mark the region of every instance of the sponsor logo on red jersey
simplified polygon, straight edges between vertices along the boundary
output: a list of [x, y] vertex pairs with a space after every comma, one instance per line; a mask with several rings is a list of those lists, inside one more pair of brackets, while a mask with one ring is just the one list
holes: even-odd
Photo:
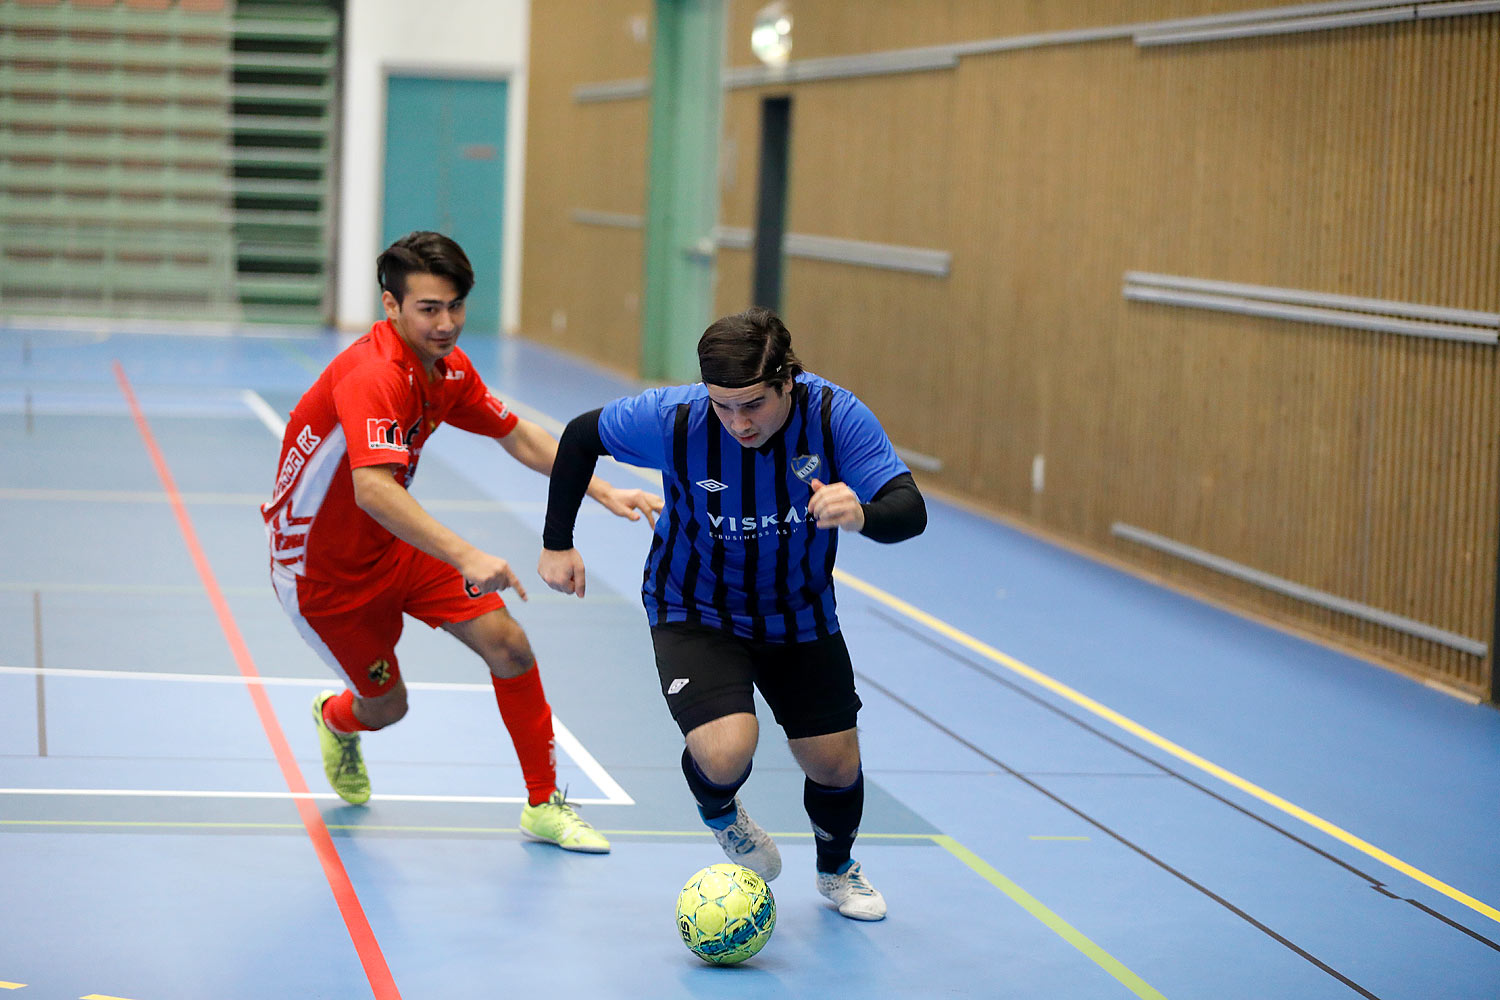
[[367, 443], [370, 448], [392, 450], [405, 452], [407, 448], [403, 431], [398, 420], [393, 418], [368, 418], [367, 423]]

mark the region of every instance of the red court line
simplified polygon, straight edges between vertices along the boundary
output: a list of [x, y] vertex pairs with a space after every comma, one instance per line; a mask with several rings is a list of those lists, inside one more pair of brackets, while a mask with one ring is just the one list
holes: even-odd
[[[400, 1000], [400, 994], [324, 821], [314, 802], [307, 797], [308, 787], [261, 684], [253, 683], [246, 685], [288, 789], [298, 796], [293, 799], [315, 850], [368, 979], [376, 1000]], [[198, 539], [189, 516], [164, 457], [155, 440], [119, 360], [113, 362], [114, 373], [167, 496], [186, 545], [243, 678], [259, 681], [259, 674]]]

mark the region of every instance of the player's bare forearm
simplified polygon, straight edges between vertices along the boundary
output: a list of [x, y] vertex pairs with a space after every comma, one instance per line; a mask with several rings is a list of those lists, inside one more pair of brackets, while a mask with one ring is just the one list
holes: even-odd
[[470, 583], [483, 592], [496, 591], [513, 587], [524, 600], [526, 594], [506, 561], [477, 548], [431, 516], [393, 476], [394, 466], [372, 466], [351, 470], [356, 504], [393, 535], [421, 551], [454, 567]]
[[499, 439], [500, 445], [517, 461], [541, 475], [550, 476], [557, 452], [557, 441], [545, 430], [533, 422], [521, 418], [509, 435]]
[[359, 507], [395, 536], [428, 554], [456, 566], [474, 547], [430, 515], [393, 476], [391, 466], [371, 466], [352, 470], [355, 499]]
[[[498, 440], [502, 447], [522, 464], [544, 475], [550, 476], [557, 456], [558, 442], [540, 426], [530, 421], [520, 420], [510, 434]], [[587, 495], [616, 515], [632, 520], [640, 520], [643, 514], [651, 526], [664, 504], [663, 498], [639, 489], [620, 489], [596, 475], [589, 480]]]

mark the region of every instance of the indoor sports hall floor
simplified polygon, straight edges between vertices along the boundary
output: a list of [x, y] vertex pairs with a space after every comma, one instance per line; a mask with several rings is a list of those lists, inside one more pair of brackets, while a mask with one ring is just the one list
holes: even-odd
[[[709, 968], [682, 948], [672, 919], [677, 890], [693, 871], [721, 857], [696, 817], [678, 771], [679, 738], [658, 694], [637, 586], [649, 532], [587, 505], [578, 536], [591, 575], [585, 601], [552, 594], [534, 575], [546, 483], [492, 445], [448, 427], [427, 446], [414, 492], [439, 517], [521, 569], [531, 600], [509, 602], [531, 636], [560, 726], [560, 767], [571, 796], [615, 844], [610, 856], [575, 856], [519, 838], [521, 779], [479, 662], [450, 638], [410, 622], [400, 651], [413, 705], [406, 721], [364, 740], [376, 795], [367, 807], [344, 807], [324, 783], [308, 705], [332, 679], [284, 618], [269, 588], [258, 504], [270, 491], [284, 414], [341, 344], [333, 335], [194, 336], [0, 327], [0, 997], [23, 999], [262, 1000], [269, 998], [669, 997], [1346, 998], [1492, 1000], [1500, 996], [1500, 714], [1230, 614], [936, 500], [925, 535], [892, 548], [847, 536], [841, 549], [840, 613], [859, 676], [869, 804], [856, 854], [889, 901], [890, 918], [870, 925], [840, 918], [817, 894], [799, 776], [772, 726], [743, 797], [786, 854], [776, 931], [762, 954], [738, 969]], [[536, 347], [468, 335], [465, 344], [498, 395], [548, 428], [635, 387]], [[600, 471], [623, 484], [640, 474], [605, 463]]]

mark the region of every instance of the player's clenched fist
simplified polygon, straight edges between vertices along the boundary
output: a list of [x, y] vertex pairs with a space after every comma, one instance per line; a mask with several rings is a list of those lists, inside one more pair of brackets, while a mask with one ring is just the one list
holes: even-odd
[[810, 484], [814, 492], [807, 509], [819, 528], [826, 529], [838, 527], [857, 532], [864, 528], [865, 518], [863, 508], [857, 496], [847, 484], [840, 482], [825, 484], [814, 477]]
[[574, 594], [581, 598], [585, 595], [585, 570], [583, 560], [576, 548], [565, 550], [555, 550], [543, 549], [538, 564], [538, 573], [551, 589], [567, 594]]

